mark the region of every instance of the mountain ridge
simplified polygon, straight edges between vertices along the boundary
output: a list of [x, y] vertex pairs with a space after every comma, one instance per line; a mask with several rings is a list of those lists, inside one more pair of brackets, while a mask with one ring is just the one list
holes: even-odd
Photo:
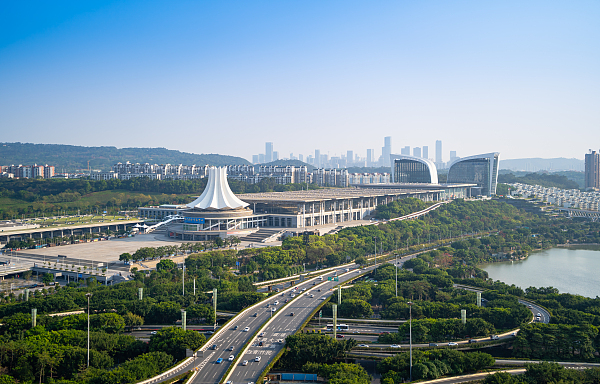
[[112, 146], [103, 146], [93, 147], [58, 144], [8, 143], [3, 142], [0, 145], [0, 157], [1, 165], [21, 164], [25, 165], [40, 164], [54, 165], [57, 172], [64, 170], [70, 172], [87, 169], [89, 160], [90, 169], [108, 171], [115, 163], [122, 162], [161, 164], [210, 165], [220, 166], [225, 165], [250, 165], [249, 161], [240, 157], [216, 154], [194, 154], [160, 147], [150, 148], [141, 148], [137, 147], [119, 148]]

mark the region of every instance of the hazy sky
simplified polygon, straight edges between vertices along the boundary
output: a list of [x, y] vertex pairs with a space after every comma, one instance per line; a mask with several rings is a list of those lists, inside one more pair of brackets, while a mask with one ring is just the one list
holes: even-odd
[[582, 157], [589, 148], [600, 149], [600, 1], [312, 1], [308, 0], [284, 1], [2, 1], [0, 10], [0, 141], [127, 147], [162, 147], [197, 153], [219, 153], [247, 157], [264, 151], [264, 141], [271, 141], [282, 156], [313, 153], [315, 148], [334, 157], [350, 149], [365, 157], [367, 148], [374, 148], [379, 157], [384, 136], [393, 136], [393, 153], [403, 147], [428, 145], [431, 158], [436, 139], [443, 140], [445, 161], [451, 149], [463, 156], [499, 150], [502, 158], [539, 157]]

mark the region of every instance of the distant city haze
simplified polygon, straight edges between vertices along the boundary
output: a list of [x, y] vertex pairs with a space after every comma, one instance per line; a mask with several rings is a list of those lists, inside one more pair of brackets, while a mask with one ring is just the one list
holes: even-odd
[[443, 142], [442, 161], [449, 162], [451, 150], [459, 157], [499, 151], [502, 158], [583, 158], [588, 149], [600, 149], [600, 1], [557, 2], [537, 1], [476, 2], [403, 1], [357, 2], [340, 1], [262, 2], [226, 1], [169, 2], [65, 1], [58, 3], [4, 2], [0, 7], [0, 129], [2, 141], [126, 147], [162, 147], [195, 153], [215, 153], [240, 156], [252, 161], [252, 155], [266, 154], [273, 159], [327, 154], [328, 158], [353, 156], [376, 162], [385, 153], [401, 154], [402, 148], [437, 161], [436, 139]]

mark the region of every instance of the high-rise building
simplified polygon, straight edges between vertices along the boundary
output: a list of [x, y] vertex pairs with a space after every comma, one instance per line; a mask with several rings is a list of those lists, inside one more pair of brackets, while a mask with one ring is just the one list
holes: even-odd
[[299, 154], [298, 157], [299, 161], [304, 161], [304, 159], [303, 154]]
[[455, 151], [450, 151], [450, 160], [448, 161], [452, 162], [458, 159], [457, 152]]
[[428, 146], [423, 146], [422, 149], [422, 157], [428, 159], [429, 157], [428, 150]]
[[55, 173], [55, 168], [54, 166], [50, 166], [46, 164], [44, 167], [44, 178], [50, 178], [54, 177]]
[[265, 145], [265, 162], [268, 162], [266, 163], [273, 161], [273, 143], [271, 142], [266, 142]]
[[259, 154], [258, 156], [259, 158], [258, 163], [265, 163], [265, 155], [263, 154]]
[[321, 157], [320, 150], [316, 149], [315, 148], [314, 164], [317, 168], [321, 167]]
[[437, 140], [436, 143], [436, 150], [435, 161], [436, 165], [438, 168], [442, 168], [443, 163], [442, 148], [442, 142], [441, 140]]
[[352, 150], [348, 150], [350, 151], [347, 151], [346, 159], [347, 163], [347, 166], [352, 166], [352, 165], [354, 162], [354, 155]]
[[590, 150], [590, 152], [585, 155], [585, 189], [600, 189], [600, 153]]
[[372, 167], [374, 162], [374, 149], [367, 149], [367, 157], [366, 164], [367, 162], [367, 167]]
[[422, 157], [421, 154], [421, 148], [419, 147], [414, 147], [413, 150], [413, 156], [416, 157], [420, 158]]
[[401, 149], [401, 155], [410, 156], [410, 146], [406, 146]]
[[259, 161], [259, 155], [252, 155], [252, 162], [253, 164], [257, 164]]
[[390, 157], [392, 150], [391, 145], [391, 141], [392, 139], [389, 135], [388, 137], [384, 137], [384, 145], [382, 148], [382, 166], [390, 166]]
[[272, 161], [274, 161], [279, 160], [279, 156], [278, 151], [273, 151], [272, 154]]

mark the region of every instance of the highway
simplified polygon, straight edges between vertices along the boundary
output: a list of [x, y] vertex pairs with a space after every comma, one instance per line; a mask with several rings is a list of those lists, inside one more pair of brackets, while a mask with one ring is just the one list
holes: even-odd
[[[298, 284], [299, 289], [308, 288], [304, 293], [279, 313], [276, 318], [263, 329], [264, 337], [258, 338], [244, 354], [240, 360], [249, 360], [248, 366], [244, 366], [239, 363], [234, 368], [227, 380], [232, 382], [233, 384], [255, 382], [274, 356], [283, 348], [284, 344], [276, 341], [294, 333], [307, 320], [314, 309], [322, 302], [322, 298], [327, 298], [334, 292], [330, 289], [336, 285], [352, 279], [360, 272], [372, 270], [373, 266], [360, 270], [352, 269], [351, 271], [338, 276], [339, 282], [325, 280], [317, 286], [312, 286], [312, 282]], [[263, 341], [263, 346], [257, 346], [258, 339]], [[324, 278], [335, 275], [331, 272], [326, 274]], [[254, 361], [256, 357], [262, 357], [258, 363]], [[315, 296], [311, 298], [307, 293]], [[280, 300], [285, 298], [279, 295]], [[340, 272], [346, 270], [340, 268]], [[201, 381], [194, 381], [195, 384]], [[293, 312], [294, 316], [289, 315]]]
[[[197, 357], [193, 358], [190, 363], [174, 372], [171, 371], [140, 383], [156, 383], [170, 379], [184, 370], [197, 369], [198, 373], [192, 383], [220, 383], [231, 363], [228, 359], [230, 355], [237, 356], [245, 344], [253, 338], [252, 343], [233, 371], [232, 377], [235, 382], [244, 382], [254, 381], [262, 372], [270, 360], [269, 358], [276, 355], [283, 345], [277, 341], [296, 331], [321, 301], [321, 297], [329, 297], [332, 293], [329, 289], [342, 282], [347, 281], [358, 275], [355, 264], [349, 266], [354, 270], [339, 277], [339, 282], [327, 281], [327, 277], [331, 277], [340, 271], [344, 271], [348, 266], [326, 273], [322, 282], [317, 277], [298, 284], [294, 287], [299, 290], [306, 288], [307, 291], [300, 294], [296, 293], [294, 298], [290, 297], [291, 288], [261, 302], [257, 306], [242, 312], [227, 324], [203, 347]], [[260, 327], [269, 320], [273, 315], [273, 320], [265, 330], [265, 337], [253, 337]], [[296, 299], [282, 309], [285, 300]], [[261, 362], [251, 361], [257, 356], [261, 356]], [[241, 366], [243, 360], [249, 360], [248, 366]], [[314, 295], [313, 299], [305, 294], [309, 291]], [[373, 270], [374, 265], [361, 271]], [[221, 364], [215, 362], [220, 358], [224, 359]], [[263, 341], [264, 346], [258, 346], [259, 341]], [[274, 307], [278, 309], [274, 312], [270, 311]], [[233, 351], [228, 351], [229, 347], [233, 347]], [[294, 316], [290, 316], [290, 312], [294, 312]], [[248, 332], [243, 331], [248, 326]], [[244, 379], [251, 376], [251, 380]], [[212, 349], [213, 344], [216, 348]]]
[[[326, 298], [333, 294], [332, 287], [352, 279], [360, 273], [375, 269], [373, 265], [358, 271], [357, 266], [353, 264], [326, 273], [322, 282], [315, 278], [299, 283], [294, 287], [299, 291], [306, 289], [285, 307], [281, 308], [285, 301], [291, 299], [290, 288], [262, 302], [254, 309], [244, 311], [233, 319], [202, 348], [201, 353], [181, 370], [197, 369], [198, 373], [192, 382], [198, 384], [219, 383], [232, 363], [228, 361], [230, 354], [237, 358], [239, 353], [244, 352], [225, 379], [233, 384], [238, 384], [255, 382], [273, 358], [284, 346], [284, 341], [287, 336], [296, 332], [309, 317], [313, 310]], [[155, 383], [169, 379], [182, 372], [178, 371], [150, 379], [141, 383]], [[543, 322], [549, 322], [549, 314], [541, 308], [532, 304], [531, 310], [535, 314], [540, 313]], [[273, 319], [261, 331], [265, 334], [261, 337], [252, 337], [269, 320], [272, 315]], [[416, 255], [410, 255], [399, 259], [398, 266]], [[502, 338], [514, 338], [512, 331], [498, 336]], [[333, 276], [339, 274], [339, 281], [327, 281], [327, 277]], [[366, 324], [360, 327], [374, 330], [379, 327]], [[271, 311], [275, 301], [279, 302], [276, 312]], [[413, 344], [414, 347], [425, 347], [429, 344]], [[245, 351], [240, 350], [252, 339]], [[457, 344], [465, 344], [469, 341], [457, 341]], [[223, 359], [222, 364], [215, 363], [219, 358]], [[488, 341], [490, 338], [482, 338], [477, 341]], [[401, 345], [405, 350], [409, 345]], [[253, 361], [259, 356], [261, 361]], [[244, 360], [248, 361], [247, 365], [243, 365]], [[345, 268], [350, 268], [349, 272], [345, 272]], [[448, 343], [439, 343], [440, 347]], [[216, 345], [216, 349], [211, 349], [212, 345]], [[229, 347], [233, 347], [233, 351], [228, 351]], [[248, 331], [243, 331], [246, 326]], [[387, 345], [381, 345], [384, 349]], [[390, 263], [395, 264], [393, 259]]]

